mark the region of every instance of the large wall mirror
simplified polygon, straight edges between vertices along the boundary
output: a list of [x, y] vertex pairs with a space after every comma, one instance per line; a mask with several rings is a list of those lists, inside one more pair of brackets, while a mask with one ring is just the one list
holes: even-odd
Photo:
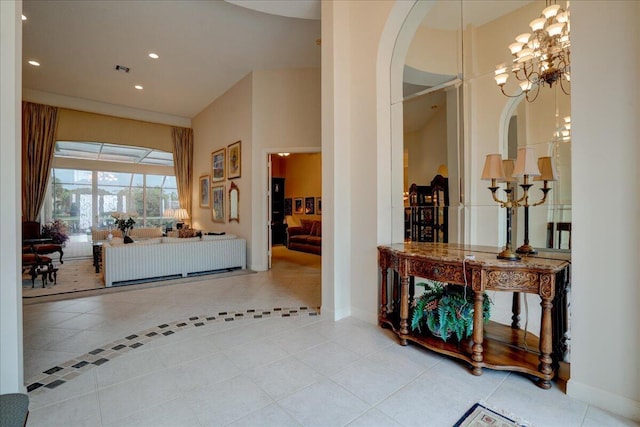
[[[406, 24], [413, 37], [405, 58], [402, 107], [403, 198], [405, 207], [405, 241], [418, 237], [412, 230], [410, 188], [429, 187], [434, 178], [441, 174], [448, 180], [448, 241], [497, 246], [505, 244], [504, 210], [492, 201], [487, 182], [480, 180], [485, 155], [498, 152], [505, 158], [514, 158], [518, 147], [534, 146], [538, 156], [552, 156], [559, 179], [550, 185], [552, 189], [545, 204], [530, 208], [529, 239], [533, 247], [569, 249], [569, 233], [557, 231], [571, 226], [571, 168], [570, 97], [557, 88], [541, 87], [537, 99], [531, 103], [519, 97], [510, 98], [502, 94], [494, 79], [496, 64], [511, 62], [512, 56], [508, 48], [518, 34], [528, 31], [530, 21], [540, 16], [546, 2], [523, 0], [504, 1], [486, 0], [460, 1], [438, 0], [427, 5], [418, 2]], [[523, 207], [516, 212], [513, 240], [515, 248], [522, 244], [524, 232]], [[536, 182], [530, 192], [532, 202], [538, 201], [543, 193], [537, 189], [542, 185]], [[515, 95], [520, 91], [514, 82], [506, 90]]]

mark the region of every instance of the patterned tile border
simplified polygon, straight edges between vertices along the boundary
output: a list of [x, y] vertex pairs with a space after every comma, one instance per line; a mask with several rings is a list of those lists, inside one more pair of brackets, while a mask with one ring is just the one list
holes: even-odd
[[311, 316], [319, 316], [320, 307], [305, 307], [287, 308], [283, 307], [270, 309], [249, 309], [245, 311], [226, 311], [207, 316], [203, 315], [193, 316], [185, 320], [180, 320], [169, 323], [164, 323], [146, 330], [135, 333], [93, 350], [85, 354], [46, 370], [27, 381], [27, 392], [32, 395], [37, 395], [60, 386], [89, 370], [106, 363], [123, 354], [133, 349], [139, 348], [156, 339], [172, 335], [180, 331], [195, 327], [201, 327], [211, 323], [227, 322], [277, 317], [285, 318], [304, 315]]

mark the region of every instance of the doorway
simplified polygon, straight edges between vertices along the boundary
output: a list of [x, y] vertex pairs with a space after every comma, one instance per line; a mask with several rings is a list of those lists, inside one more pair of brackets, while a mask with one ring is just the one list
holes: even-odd
[[[287, 264], [302, 265], [319, 269], [321, 262], [322, 189], [321, 152], [297, 152], [281, 153], [270, 153], [268, 157], [269, 184], [268, 201], [268, 263], [269, 269]], [[293, 237], [290, 233], [297, 233]]]

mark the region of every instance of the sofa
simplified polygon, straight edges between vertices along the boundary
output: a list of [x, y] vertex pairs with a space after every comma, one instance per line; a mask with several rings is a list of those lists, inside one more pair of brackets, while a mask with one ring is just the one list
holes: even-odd
[[314, 254], [321, 255], [322, 230], [321, 221], [317, 220], [305, 220], [303, 219], [300, 226], [295, 226], [287, 228], [287, 248], [291, 250], [295, 250]]
[[109, 287], [120, 284], [128, 284], [132, 281], [149, 281], [192, 276], [239, 269], [246, 269], [246, 241], [233, 235], [206, 235], [201, 237], [181, 238], [167, 237], [153, 238], [137, 241], [131, 244], [125, 244], [121, 242], [122, 238], [114, 238], [111, 243], [104, 243], [102, 249], [105, 285]]

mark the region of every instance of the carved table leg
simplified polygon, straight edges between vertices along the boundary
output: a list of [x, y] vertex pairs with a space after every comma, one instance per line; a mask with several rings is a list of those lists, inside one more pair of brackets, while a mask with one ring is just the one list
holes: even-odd
[[[400, 281], [400, 334], [405, 336], [409, 334], [408, 325], [408, 320], [409, 304], [408, 300], [409, 288], [409, 281], [407, 276], [401, 276]], [[405, 346], [408, 344], [407, 339], [401, 338], [401, 345]]]
[[[474, 307], [473, 330], [472, 360], [476, 362], [483, 362], [483, 305], [484, 293], [481, 291], [476, 291], [474, 297]], [[472, 374], [477, 376], [482, 375], [482, 367], [473, 366], [472, 370]]]
[[514, 291], [512, 301], [512, 318], [511, 329], [520, 329], [520, 315], [521, 311], [520, 304], [520, 293]]
[[399, 300], [399, 277], [398, 272], [394, 270], [393, 274], [392, 297], [391, 312], [395, 313], [396, 318], [398, 314], [400, 301]]
[[[542, 312], [540, 338], [540, 355], [539, 359], [540, 363], [538, 368], [540, 372], [546, 375], [550, 375], [553, 371], [552, 365], [553, 361], [551, 357], [552, 347], [552, 316], [551, 316], [553, 304], [551, 298], [543, 297], [541, 302]], [[544, 389], [548, 389], [552, 386], [549, 380], [540, 379], [537, 384]]]
[[387, 284], [388, 268], [382, 268], [381, 273], [382, 273], [381, 290], [381, 300], [379, 314], [382, 318], [386, 319], [387, 315]]

